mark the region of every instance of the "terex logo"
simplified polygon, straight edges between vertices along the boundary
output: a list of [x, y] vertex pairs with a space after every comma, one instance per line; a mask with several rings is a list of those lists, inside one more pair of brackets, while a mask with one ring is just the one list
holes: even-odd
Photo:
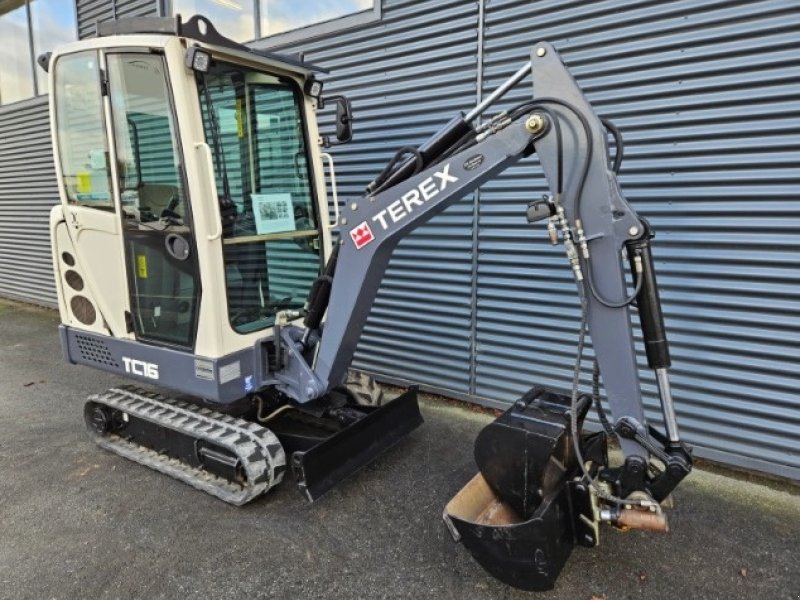
[[159, 378], [159, 365], [127, 357], [122, 357], [126, 372], [143, 377], [158, 380]]
[[409, 191], [398, 200], [394, 201], [376, 215], [372, 217], [372, 221], [380, 224], [382, 230], [387, 230], [389, 226], [388, 218], [393, 224], [402, 220], [415, 210], [415, 207], [422, 206], [427, 201], [436, 196], [446, 188], [448, 184], [457, 182], [458, 178], [449, 174], [450, 164], [448, 163], [439, 171], [435, 172], [433, 176], [424, 180], [415, 188]]
[[357, 250], [360, 249], [374, 240], [374, 235], [366, 220], [354, 228], [350, 230], [350, 235], [354, 243]]

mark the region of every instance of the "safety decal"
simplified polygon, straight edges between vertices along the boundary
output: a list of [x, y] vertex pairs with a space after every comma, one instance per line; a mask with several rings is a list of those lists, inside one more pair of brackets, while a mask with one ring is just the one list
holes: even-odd
[[365, 220], [361, 224], [350, 230], [350, 236], [354, 243], [357, 251], [373, 241], [375, 238], [373, 232]]
[[136, 257], [137, 277], [141, 279], [148, 279], [148, 269], [147, 256], [143, 254], [137, 254]]

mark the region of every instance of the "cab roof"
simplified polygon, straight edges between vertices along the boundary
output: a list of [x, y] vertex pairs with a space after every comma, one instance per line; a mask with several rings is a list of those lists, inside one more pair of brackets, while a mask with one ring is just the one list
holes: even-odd
[[206, 17], [197, 14], [184, 23], [180, 15], [172, 17], [141, 17], [99, 22], [97, 28], [97, 37], [104, 37], [116, 35], [151, 34], [171, 35], [193, 39], [208, 45], [217, 46], [244, 52], [276, 62], [283, 63], [310, 72], [328, 73], [328, 70], [304, 61], [302, 54], [286, 55], [263, 50], [254, 49], [234, 41], [220, 34]]

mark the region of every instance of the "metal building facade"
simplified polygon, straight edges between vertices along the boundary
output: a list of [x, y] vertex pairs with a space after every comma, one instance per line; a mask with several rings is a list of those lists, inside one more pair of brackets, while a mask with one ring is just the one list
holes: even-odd
[[[325, 89], [349, 95], [355, 108], [356, 142], [335, 150], [340, 197], [357, 197], [398, 146], [420, 142], [458, 111], [469, 109], [525, 61], [537, 40], [553, 41], [599, 112], [620, 126], [627, 142], [621, 182], [628, 199], [657, 229], [655, 253], [673, 353], [673, 382], [681, 427], [697, 454], [731, 464], [800, 479], [800, 251], [800, 139], [797, 122], [800, 111], [800, 4], [786, 1], [659, 1], [384, 0], [381, 20], [355, 29], [338, 31], [290, 47], [332, 70]], [[575, 287], [561, 248], [548, 245], [542, 226], [530, 227], [524, 219], [526, 203], [546, 190], [534, 158], [457, 203], [403, 241], [396, 252], [359, 348], [356, 364], [389, 380], [416, 382], [433, 391], [496, 406], [506, 405], [535, 383], [568, 388], [578, 328]], [[44, 100], [40, 99], [0, 108], [0, 294], [48, 304], [54, 302], [47, 235], [47, 212], [56, 199]], [[93, 35], [95, 20], [156, 12], [156, 2], [78, 0], [80, 35]], [[654, 383], [642, 362], [649, 417], [659, 420]], [[522, 85], [500, 108], [530, 98], [530, 88]]]
[[[800, 3], [784, 1], [736, 2], [714, 0], [661, 2], [537, 2], [487, 1], [483, 57], [484, 91], [490, 90], [527, 56], [528, 46], [543, 38], [553, 40], [599, 113], [612, 119], [624, 133], [627, 148], [620, 181], [629, 200], [658, 231], [654, 250], [673, 356], [672, 378], [682, 432], [701, 456], [800, 478], [800, 160], [800, 59]], [[573, 297], [570, 276], [559, 250], [554, 252], [517, 217], [518, 206], [530, 197], [529, 168], [521, 168], [482, 189], [479, 220], [477, 395], [510, 399], [532, 380], [566, 387], [574, 353], [575, 323], [560, 316]], [[655, 383], [642, 360], [650, 417], [658, 418]], [[526, 89], [508, 101], [525, 99]]]

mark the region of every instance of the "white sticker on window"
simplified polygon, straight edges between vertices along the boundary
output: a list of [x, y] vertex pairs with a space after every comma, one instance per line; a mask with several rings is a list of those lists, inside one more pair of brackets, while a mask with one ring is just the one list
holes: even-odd
[[294, 231], [296, 227], [291, 194], [284, 193], [282, 194], [252, 194], [253, 211], [255, 219], [257, 234], [265, 234], [290, 231]]

